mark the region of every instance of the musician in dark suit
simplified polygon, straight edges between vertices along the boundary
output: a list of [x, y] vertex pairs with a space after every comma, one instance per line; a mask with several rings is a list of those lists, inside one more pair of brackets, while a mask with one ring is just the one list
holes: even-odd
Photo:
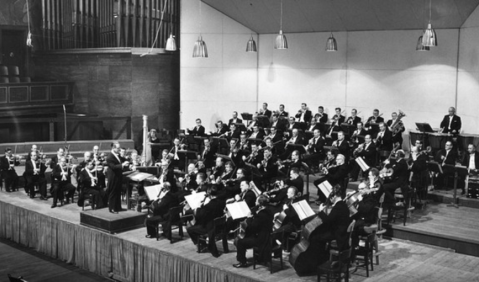
[[[198, 208], [194, 210], [196, 222], [194, 226], [187, 228], [187, 232], [195, 245], [199, 243], [198, 239], [200, 235], [208, 234], [208, 249], [214, 257], [218, 257], [219, 255], [216, 245], [214, 225], [214, 219], [224, 215], [225, 201], [217, 198], [218, 191], [216, 185], [211, 185], [208, 190], [207, 195], [202, 205]], [[226, 251], [227, 249], [227, 242], [223, 240], [223, 246]]]
[[345, 136], [343, 131], [339, 131], [337, 135], [338, 137], [338, 139], [337, 140], [333, 142], [332, 146], [337, 148], [340, 154], [341, 154], [345, 157], [345, 161], [348, 162], [349, 158], [349, 149], [350, 151], [349, 143], [346, 139], [345, 141]]
[[[228, 199], [226, 202], [226, 204], [237, 202], [244, 201], [251, 210], [255, 205], [257, 196], [253, 190], [251, 185], [254, 185], [254, 183], [244, 179], [240, 183], [241, 193], [234, 196], [234, 198]], [[243, 219], [239, 219], [233, 220], [233, 217], [228, 217], [227, 221], [225, 225], [225, 232], [228, 234], [231, 230], [235, 229], [238, 225]]]
[[409, 173], [408, 165], [405, 159], [405, 154], [403, 150], [397, 150], [395, 154], [396, 158], [396, 163], [392, 166], [393, 172], [391, 177], [392, 181], [383, 185], [385, 193], [385, 203], [394, 203], [395, 199], [394, 198], [394, 194], [396, 189], [400, 187], [401, 191], [405, 198], [405, 202], [407, 202]]
[[[469, 144], [467, 149], [467, 153], [465, 154], [464, 159], [462, 163], [462, 165], [467, 167], [471, 172], [477, 172], [479, 168], [479, 153], [476, 152], [476, 146], [473, 144]], [[463, 189], [462, 194], [465, 194], [465, 189]]]
[[98, 175], [95, 171], [95, 161], [89, 160], [85, 165], [84, 169], [80, 173], [79, 180], [79, 184], [82, 188], [81, 193], [87, 194], [91, 194], [93, 196], [92, 201], [96, 209], [104, 208], [107, 204], [107, 200], [108, 195], [104, 192], [102, 186], [98, 184], [100, 181]]
[[[153, 128], [152, 130], [151, 128], [147, 136], [147, 142], [151, 143], [152, 144], [159, 144], [160, 142], [160, 140], [157, 135], [157, 130]], [[160, 156], [160, 154], [161, 148], [158, 146], [151, 146], [151, 157], [153, 162], [156, 162]]]
[[351, 116], [349, 116], [345, 122], [351, 125], [357, 126], [357, 123], [361, 122], [361, 118], [357, 116], [357, 111], [356, 109], [352, 109], [351, 112]]
[[237, 252], [237, 256], [236, 256], [238, 263], [234, 264], [233, 267], [239, 268], [248, 267], [246, 257], [246, 250], [249, 248], [256, 247], [260, 249], [258, 261], [263, 262], [269, 262], [270, 259], [271, 247], [268, 241], [271, 231], [272, 233], [273, 217], [271, 210], [266, 208], [268, 200], [266, 196], [261, 195], [256, 199], [256, 204], [258, 207], [256, 213], [250, 215], [246, 221], [248, 225], [246, 226], [245, 237], [236, 241]]
[[72, 172], [76, 167], [68, 167], [66, 161], [66, 157], [61, 157], [58, 164], [53, 168], [52, 173], [52, 181], [53, 179], [52, 188], [53, 203], [51, 208], [55, 208], [57, 206], [57, 202], [58, 198], [63, 204], [63, 196], [64, 192], [67, 192], [67, 197], [66, 204], [69, 204], [69, 200], [75, 192], [75, 187], [71, 182], [71, 178]]
[[279, 117], [287, 118], [289, 115], [289, 113], [284, 110], [285, 106], [282, 104], [280, 104], [279, 107], [279, 111], [277, 113]]
[[65, 153], [64, 148], [59, 148], [56, 155], [51, 158], [50, 165], [50, 169], [52, 169], [52, 170], [56, 167], [59, 162], [59, 159], [65, 156]]
[[311, 122], [308, 128], [307, 127], [307, 131], [315, 132], [314, 131], [314, 130], [319, 129], [321, 129], [320, 123], [318, 122], [313, 118], [311, 121]]
[[456, 111], [454, 107], [450, 107], [448, 111], [450, 113], [447, 115], [445, 115], [440, 125], [441, 130], [442, 128], [442, 133], [449, 133], [454, 135], [458, 135], [460, 132], [462, 124], [461, 122], [461, 118], [455, 114]]
[[35, 190], [34, 185], [37, 184], [39, 185], [40, 199], [47, 200], [47, 195], [46, 186], [47, 182], [45, 178], [45, 172], [47, 168], [45, 164], [39, 160], [38, 152], [32, 150], [31, 155], [31, 159], [25, 163], [25, 172], [24, 174], [26, 178], [26, 191], [30, 194], [30, 198], [34, 198], [35, 194]]
[[266, 147], [263, 152], [263, 159], [259, 164], [258, 162], [257, 167], [262, 176], [262, 182], [265, 183], [269, 183], [272, 178], [277, 176], [278, 171], [276, 162], [277, 160], [275, 156], [273, 156], [271, 148], [267, 147]]
[[209, 139], [204, 139], [203, 142], [203, 147], [199, 154], [198, 155], [198, 159], [202, 159], [203, 160], [206, 167], [210, 168], [214, 166], [215, 160], [216, 148], [213, 147]]
[[174, 207], [178, 206], [178, 198], [171, 192], [170, 188], [170, 184], [168, 182], [163, 183], [162, 188], [158, 196], [158, 199], [151, 204], [152, 212], [153, 213], [151, 217], [147, 217], [145, 221], [145, 225], [147, 230], [146, 238], [156, 238], [156, 228], [161, 221], [162, 223], [163, 235], [168, 238], [171, 231], [171, 227], [168, 223], [170, 217], [169, 210]]
[[294, 117], [290, 117], [289, 120], [289, 122], [287, 126], [286, 130], [301, 129], [304, 127], [298, 122], [297, 123]]
[[187, 129], [188, 134], [189, 134], [193, 136], [204, 136], [205, 134], [205, 129], [202, 125], [201, 123], [201, 119], [197, 118], [199, 119], [196, 119], [196, 126], [192, 129]]
[[230, 142], [230, 146], [228, 151], [227, 154], [232, 160], [236, 167], [243, 167], [244, 164], [243, 161], [244, 152], [237, 146], [238, 142], [237, 144], [236, 140], [232, 139]]
[[[287, 196], [285, 200], [279, 205], [279, 209], [274, 216], [275, 228], [277, 228], [277, 232], [284, 232], [284, 236], [281, 238], [277, 236], [272, 239], [282, 240], [282, 246], [288, 246], [287, 242], [290, 234], [297, 231], [301, 229], [301, 221], [298, 215], [292, 205], [296, 197], [300, 196], [296, 187], [292, 186], [287, 189]], [[280, 254], [274, 254], [277, 255], [282, 255]], [[283, 249], [289, 251], [291, 250]], [[292, 246], [289, 247], [292, 248]]]
[[312, 114], [310, 110], [308, 110], [307, 105], [306, 103], [302, 103], [301, 106], [301, 108], [295, 116], [295, 117], [299, 123], [308, 123], [311, 121], [312, 115]]
[[278, 131], [280, 133], [284, 132], [287, 128], [288, 124], [286, 123], [284, 119], [279, 119], [279, 117], [277, 114], [273, 114], [272, 119], [272, 121], [270, 127], [275, 127]]
[[375, 144], [378, 150], [381, 151], [391, 151], [393, 148], [392, 133], [388, 129], [384, 122], [380, 122], [382, 123], [379, 123], [379, 131], [377, 135], [375, 140]]
[[330, 186], [340, 185], [342, 189], [341, 190], [342, 195], [344, 196], [347, 187], [342, 187], [345, 179], [348, 175], [348, 166], [345, 160], [345, 156], [339, 153], [336, 157], [336, 165], [329, 168], [330, 169], [323, 168], [322, 172], [323, 176], [314, 181], [314, 185], [318, 188], [318, 197], [317, 204], [326, 202], [326, 197], [319, 187], [322, 182], [327, 181], [332, 185]]
[[324, 123], [323, 124], [328, 122], [328, 116], [325, 112], [324, 114], [324, 108], [323, 106], [319, 106], [318, 109], [318, 113], [315, 114], [314, 119], [318, 124], [320, 123]]
[[319, 129], [315, 129], [313, 132], [313, 136], [308, 142], [308, 144], [306, 148], [307, 154], [304, 158], [304, 160], [309, 162], [311, 166], [316, 165], [318, 165], [320, 160], [324, 155], [324, 150], [323, 152], [325, 140], [322, 137]]
[[263, 159], [263, 153], [262, 155], [259, 151], [258, 145], [254, 143], [252, 143], [251, 146], [251, 152], [248, 156], [244, 155], [243, 157], [243, 161], [246, 163], [248, 163], [256, 167]]
[[342, 109], [338, 107], [336, 108], [335, 109], [335, 115], [332, 117], [331, 122], [331, 127], [329, 131], [329, 133], [330, 135], [332, 131], [339, 131], [340, 129], [340, 125], [345, 122], [345, 115], [344, 117], [341, 113]]
[[216, 136], [220, 136], [223, 135], [227, 132], [229, 128], [221, 121], [219, 121], [215, 124], [216, 129], [217, 130], [210, 135]]
[[237, 129], [237, 127], [234, 123], [229, 126], [230, 127], [230, 131], [226, 132], [224, 135], [228, 141], [231, 141], [233, 139], [239, 140], [241, 133], [239, 129]]
[[307, 274], [316, 273], [318, 265], [328, 260], [329, 258], [329, 251], [326, 247], [327, 243], [333, 240], [336, 240], [339, 250], [341, 251], [349, 247], [348, 244], [348, 236], [347, 229], [350, 223], [349, 209], [341, 197], [341, 187], [337, 185], [333, 189], [330, 196], [330, 202], [332, 206], [331, 211], [326, 205], [322, 204], [317, 215], [322, 220], [322, 224], [315, 229], [311, 234], [309, 238], [310, 245], [308, 249], [304, 252], [302, 257], [297, 259], [294, 267], [298, 275], [302, 276]]
[[[436, 178], [436, 184], [439, 186], [446, 186], [444, 182], [446, 179], [445, 177], [454, 177], [454, 168], [448, 166], [455, 166], [457, 157], [457, 152], [453, 148], [452, 141], [447, 141], [445, 145], [445, 149], [442, 149], [438, 151], [435, 157], [435, 161], [442, 167], [443, 174], [438, 174]], [[448, 183], [451, 185], [451, 182]]]
[[271, 111], [267, 109], [268, 105], [268, 103], [263, 103], [262, 107], [263, 108], [259, 110], [259, 114], [262, 115], [267, 116], [265, 117], [271, 118], [272, 113]]
[[302, 178], [299, 174], [299, 168], [295, 167], [292, 167], [290, 170], [290, 178], [285, 180], [284, 181], [284, 185], [287, 187], [296, 187], [298, 192], [302, 193], [303, 191], [304, 182]]
[[250, 136], [248, 137], [250, 138], [259, 139], [263, 139], [264, 137], [264, 131], [259, 129], [258, 125], [254, 125], [256, 126], [253, 126], [253, 130]]
[[270, 138], [272, 142], [273, 143], [277, 143], [277, 142], [282, 140], [282, 136], [278, 129], [275, 127], [271, 127], [270, 130], [270, 134], [266, 137], [264, 138]]
[[108, 204], [110, 213], [117, 213], [122, 210], [121, 205], [121, 195], [122, 187], [123, 171], [130, 166], [129, 162], [120, 156], [120, 144], [116, 142], [111, 144], [111, 151], [106, 160], [108, 168], [107, 171], [108, 186], [107, 184]]
[[19, 178], [15, 170], [15, 166], [21, 165], [15, 155], [14, 157], [10, 148], [6, 148], [4, 156], [0, 158], [0, 165], [1, 175], [5, 182], [5, 188], [8, 193], [17, 189], [17, 187]]
[[239, 117], [238, 119], [238, 114], [235, 110], [233, 113], [233, 115], [232, 119], [229, 120], [228, 124], [229, 128], [232, 124], [241, 123], [242, 123], [242, 121]]
[[361, 121], [356, 124], [356, 129], [352, 134], [350, 138], [350, 146], [351, 144], [353, 148], [357, 148], [360, 142], [361, 144], [359, 136], [362, 136], [364, 139], [364, 137], [367, 133], [365, 129], [363, 128], [363, 124]]
[[[359, 145], [357, 149], [353, 153], [353, 158], [362, 158], [366, 164], [370, 167], [374, 167], [376, 163], [376, 158], [377, 150], [375, 145], [372, 141], [371, 135], [367, 134], [365, 137], [365, 142]], [[352, 169], [350, 173], [350, 181], [355, 181], [358, 177], [359, 172], [361, 169], [354, 159], [352, 160]]]
[[[395, 144], [399, 144], [399, 148], [403, 147], [402, 146], [403, 141], [402, 134], [405, 130], [405, 128], [401, 120], [398, 119], [398, 115], [395, 111], [392, 114], [392, 119], [388, 120], [386, 124], [388, 128], [392, 133], [392, 143]], [[393, 124], [397, 124], [394, 126], [398, 129], [394, 132], [395, 128], [391, 128]]]
[[373, 111], [373, 115], [372, 116], [368, 118], [367, 123], [378, 124], [382, 122], [384, 122], [384, 118], [383, 118], [379, 115], [379, 111], [378, 109], [374, 109]]

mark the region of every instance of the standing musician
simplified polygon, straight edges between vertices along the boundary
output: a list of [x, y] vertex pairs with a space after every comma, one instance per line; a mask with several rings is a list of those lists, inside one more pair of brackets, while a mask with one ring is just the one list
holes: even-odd
[[19, 161], [18, 156], [13, 156], [11, 148], [6, 148], [4, 156], [0, 158], [0, 164], [1, 176], [5, 181], [5, 188], [7, 192], [11, 192], [16, 190], [17, 188], [19, 178], [15, 170], [15, 166], [21, 165]]
[[[160, 139], [157, 136], [157, 130], [155, 129], [151, 129], [147, 136], [147, 143], [154, 144], [158, 144], [160, 143]], [[161, 150], [159, 146], [151, 146], [151, 157], [153, 162], [156, 162], [160, 155], [160, 150]]]
[[440, 125], [441, 131], [443, 133], [449, 133], [456, 136], [460, 133], [461, 128], [462, 124], [461, 122], [461, 118], [455, 114], [456, 111], [454, 107], [450, 107], [448, 111], [450, 113], [447, 115], [445, 115]]
[[121, 203], [121, 198], [123, 171], [131, 166], [124, 158], [120, 156], [120, 145], [117, 141], [111, 144], [111, 151], [106, 160], [108, 168], [107, 172], [108, 184], [107, 190], [108, 198], [108, 204], [110, 213], [117, 213], [122, 210]]
[[329, 251], [326, 247], [327, 243], [333, 240], [336, 240], [339, 251], [345, 250], [348, 246], [348, 236], [347, 229], [350, 223], [349, 209], [346, 203], [341, 196], [341, 187], [337, 185], [334, 186], [329, 198], [330, 205], [322, 204], [319, 209], [318, 217], [322, 220], [322, 224], [319, 226], [310, 234], [309, 239], [310, 244], [308, 249], [304, 253], [301, 260], [298, 256], [295, 269], [298, 275], [305, 275], [317, 272], [317, 266], [329, 259]]
[[266, 204], [268, 203], [268, 198], [261, 194], [256, 201], [257, 211], [253, 214], [252, 212], [246, 220], [247, 226], [245, 232], [245, 237], [236, 241], [237, 252], [237, 256], [236, 256], [238, 263], [232, 265], [236, 268], [241, 268], [248, 267], [246, 256], [246, 250], [249, 248], [256, 247], [260, 249], [258, 260], [260, 262], [269, 262], [271, 254], [271, 247], [268, 242], [271, 231], [272, 233], [273, 219], [273, 215], [270, 209], [266, 208]]
[[353, 133], [350, 138], [351, 142], [350, 143], [354, 149], [357, 148], [360, 142], [359, 136], [362, 136], [364, 139], [364, 137], [367, 133], [365, 129], [363, 128], [363, 124], [360, 120], [356, 125], [356, 129]]
[[217, 121], [216, 125], [215, 123], [216, 131], [213, 133], [212, 131], [211, 134], [213, 136], [221, 136], [225, 134], [228, 130], [228, 127], [220, 120], [221, 121]]
[[341, 108], [337, 107], [336, 109], [335, 107], [335, 114], [331, 119], [331, 126], [329, 130], [328, 129], [329, 134], [327, 135], [331, 135], [333, 131], [339, 131], [340, 129], [340, 125], [345, 122], [345, 118], [341, 113]]
[[[395, 112], [393, 112], [391, 116], [393, 118], [389, 120], [386, 122], [388, 128], [392, 133], [392, 143], [395, 144], [399, 144], [399, 148], [403, 147], [402, 146], [403, 141], [402, 134], [405, 130], [405, 128], [402, 122], [403, 121], [398, 120], [398, 114]], [[398, 125], [397, 125], [399, 128], [397, 132], [394, 132], [394, 128], [392, 128], [392, 125], [396, 123], [397, 121], [398, 123]]]
[[384, 122], [380, 122], [382, 123], [379, 123], [379, 131], [377, 135], [375, 140], [375, 144], [378, 150], [383, 151], [391, 151], [393, 147], [392, 133], [388, 129]]
[[146, 238], [157, 238], [156, 228], [161, 221], [162, 224], [163, 233], [162, 235], [168, 238], [171, 232], [171, 227], [169, 224], [169, 218], [175, 215], [170, 215], [169, 212], [171, 208], [178, 206], [178, 199], [171, 191], [171, 185], [167, 182], [162, 184], [162, 187], [158, 196], [158, 199], [152, 202], [151, 207], [152, 212], [152, 216], [146, 218], [145, 223], [146, 228], [147, 232]]
[[324, 124], [328, 122], [328, 116], [325, 112], [324, 114], [324, 108], [323, 106], [319, 106], [318, 109], [318, 113], [315, 114], [314, 119], [316, 122], [316, 123], [320, 124], [320, 123]]
[[75, 169], [75, 166], [71, 166], [67, 165], [65, 157], [61, 157], [58, 164], [53, 168], [52, 173], [52, 181], [53, 179], [52, 188], [53, 203], [51, 208], [55, 208], [57, 205], [57, 199], [61, 199], [60, 200], [63, 206], [63, 198], [64, 192], [67, 192], [66, 204], [69, 204], [69, 199], [74, 195], [75, 191], [75, 186], [72, 185], [71, 180], [72, 171]]
[[[362, 158], [366, 164], [370, 167], [374, 167], [376, 163], [376, 158], [377, 150], [375, 145], [372, 141], [371, 135], [368, 133], [365, 137], [365, 142], [361, 144], [354, 150], [353, 155], [354, 158]], [[358, 177], [360, 169], [359, 165], [354, 161], [353, 162], [352, 169], [350, 173], [350, 181], [355, 181]]]
[[436, 178], [436, 185], [441, 186], [444, 184], [445, 177], [451, 176], [452, 178], [454, 175], [454, 168], [445, 166], [447, 165], [454, 166], [456, 162], [457, 157], [457, 153], [456, 150], [453, 150], [453, 146], [452, 141], [447, 141], [445, 145], [445, 148], [438, 151], [435, 157], [435, 161], [442, 166], [443, 174], [438, 174]]
[[299, 123], [308, 123], [311, 121], [312, 115], [311, 111], [309, 109], [308, 111], [307, 105], [306, 103], [302, 103], [301, 106], [301, 108], [295, 116], [295, 117]]
[[105, 207], [107, 204], [108, 196], [98, 184], [99, 183], [96, 170], [94, 161], [90, 160], [85, 165], [84, 169], [80, 172], [79, 176], [81, 185], [83, 187], [82, 194], [91, 194], [93, 198], [92, 197], [92, 202], [95, 208], [99, 209]]
[[208, 139], [204, 139], [203, 142], [203, 147], [202, 151], [198, 155], [198, 159], [200, 159], [204, 161], [205, 166], [209, 168], [213, 167], [215, 160], [215, 155], [217, 151], [212, 145], [210, 140]]
[[31, 159], [25, 163], [25, 173], [24, 173], [26, 180], [26, 190], [30, 197], [30, 198], [34, 198], [35, 194], [35, 190], [34, 185], [39, 185], [40, 199], [43, 200], [47, 200], [47, 195], [46, 186], [47, 182], [45, 178], [45, 172], [47, 168], [44, 162], [40, 161], [37, 151], [32, 151], [30, 155]]
[[[476, 152], [476, 146], [473, 144], [469, 144], [468, 147], [467, 152], [462, 163], [462, 165], [467, 167], [470, 173], [471, 172], [477, 173], [477, 172], [479, 168], [479, 153]], [[462, 194], [463, 195], [466, 193], [465, 189], [463, 189]]]
[[361, 118], [357, 116], [357, 111], [356, 109], [352, 109], [351, 112], [351, 116], [348, 117], [346, 121], [346, 123], [350, 124], [351, 125], [357, 126], [358, 123], [361, 122]]
[[272, 115], [272, 119], [271, 126], [269, 127], [273, 128], [273, 127], [278, 130], [281, 134], [287, 129], [288, 123], [283, 119], [279, 119], [278, 113], [277, 115], [276, 113]]
[[315, 129], [313, 132], [313, 137], [308, 141], [308, 145], [306, 146], [305, 147], [307, 154], [305, 158], [304, 159], [309, 161], [311, 165], [318, 165], [320, 160], [323, 156], [324, 154], [323, 149], [325, 141], [322, 137], [319, 129]]
[[187, 129], [188, 134], [194, 136], [204, 136], [205, 134], [205, 129], [202, 125], [201, 119], [197, 118], [195, 122], [196, 122], [196, 126], [191, 129]]
[[339, 131], [337, 135], [338, 137], [338, 139], [332, 143], [332, 146], [337, 148], [338, 149], [340, 154], [342, 154], [345, 158], [346, 161], [348, 161], [349, 157], [349, 149], [350, 149], [348, 141], [345, 140], [345, 136], [343, 131]]
[[289, 113], [284, 110], [285, 106], [282, 104], [280, 104], [279, 107], [279, 111], [277, 113], [279, 117], [287, 118], [289, 115]]
[[[195, 245], [199, 244], [198, 240], [199, 236], [204, 234], [208, 234], [208, 249], [214, 257], [219, 257], [219, 254], [216, 245], [214, 225], [214, 219], [218, 217], [223, 216], [225, 205], [225, 201], [217, 198], [218, 192], [216, 185], [211, 185], [208, 189], [207, 195], [201, 206], [193, 211], [194, 213], [196, 222], [194, 226], [187, 228], [187, 232]], [[224, 249], [227, 250], [227, 243], [224, 239], [223, 244]]]
[[242, 121], [239, 117], [238, 119], [238, 114], [235, 110], [233, 113], [232, 119], [229, 120], [228, 126], [229, 126], [233, 125], [231, 124], [242, 123]]
[[383, 187], [385, 192], [385, 203], [391, 204], [395, 202], [394, 194], [396, 189], [400, 188], [402, 193], [404, 196], [404, 201], [407, 202], [408, 189], [409, 189], [408, 185], [409, 175], [409, 168], [407, 163], [405, 159], [405, 152], [402, 150], [397, 150], [395, 154], [396, 158], [396, 163], [392, 167], [393, 172], [391, 178], [392, 181], [388, 183], [385, 183]]
[[264, 102], [266, 103], [263, 103], [262, 107], [259, 111], [259, 114], [268, 117], [268, 119], [271, 118], [272, 113], [271, 111], [267, 109], [268, 105], [268, 103]]
[[346, 177], [348, 177], [348, 165], [345, 161], [345, 156], [339, 153], [336, 157], [336, 165], [331, 166], [328, 168], [322, 167], [321, 172], [323, 176], [314, 181], [314, 185], [318, 188], [318, 199], [316, 202], [317, 204], [326, 202], [326, 195], [323, 194], [319, 188], [319, 185], [323, 182], [327, 180], [331, 185], [331, 186], [340, 185], [342, 189], [341, 190], [342, 195], [345, 195], [346, 187], [342, 187], [343, 182]]

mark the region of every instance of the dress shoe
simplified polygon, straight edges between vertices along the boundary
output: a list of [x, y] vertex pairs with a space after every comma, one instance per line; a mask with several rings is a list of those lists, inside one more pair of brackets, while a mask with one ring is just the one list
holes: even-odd
[[114, 214], [118, 214], [118, 212], [113, 210], [109, 210], [109, 212]]
[[220, 256], [219, 252], [212, 252], [212, 256], [216, 258], [218, 258]]
[[65, 202], [65, 204], [69, 204], [70, 202], [68, 198]]
[[58, 207], [56, 206], [58, 205], [54, 204], [50, 207], [53, 208]]
[[145, 235], [146, 238], [150, 238], [151, 239], [155, 237], [151, 235], [146, 234], [148, 235]]
[[238, 268], [243, 268], [248, 267], [247, 263], [243, 263], [239, 262], [237, 264], [233, 264], [233, 267]]

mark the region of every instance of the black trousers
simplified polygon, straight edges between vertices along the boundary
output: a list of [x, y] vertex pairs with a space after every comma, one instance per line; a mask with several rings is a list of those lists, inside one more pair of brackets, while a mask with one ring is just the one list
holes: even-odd
[[246, 252], [247, 250], [256, 246], [256, 238], [250, 237], [245, 237], [245, 238], [237, 240], [236, 245], [237, 251], [237, 255], [236, 257], [238, 262], [245, 264], [247, 261], [246, 256]]
[[92, 202], [94, 203], [95, 209], [99, 209], [105, 207], [107, 204], [106, 194], [102, 188], [95, 187], [91, 187], [89, 188], [85, 188], [85, 191], [83, 191], [87, 194], [91, 194], [92, 196]]
[[35, 196], [35, 189], [34, 185], [38, 184], [39, 188], [40, 196], [45, 198], [47, 197], [47, 193], [46, 186], [47, 182], [44, 176], [35, 175], [33, 176], [27, 176], [26, 179], [26, 187], [25, 187], [30, 196], [30, 198], [34, 198]]
[[67, 192], [67, 199], [71, 198], [74, 194], [75, 190], [75, 187], [70, 183], [66, 181], [60, 181], [62, 182], [57, 182], [52, 184], [52, 189], [51, 193], [53, 197], [53, 205], [56, 205], [58, 200], [63, 201], [64, 197], [64, 193]]
[[[166, 217], [165, 219], [164, 216], [160, 215], [155, 215], [157, 216], [154, 216], [146, 218], [145, 223], [146, 228], [147, 230], [147, 234], [151, 236], [155, 237], [157, 236], [156, 231], [156, 227], [162, 222], [166, 221]], [[165, 232], [165, 227], [168, 227], [163, 225], [162, 224], [165, 235], [168, 236], [167, 232]]]
[[[190, 237], [195, 245], [198, 244], [198, 239], [200, 235], [208, 234], [208, 249], [213, 255], [218, 254], [218, 252], [215, 239], [215, 235], [214, 230], [210, 230], [206, 227], [199, 225], [194, 225], [196, 226], [188, 227], [187, 231]], [[227, 250], [227, 245], [225, 248], [225, 244], [227, 244], [226, 240], [223, 241], [223, 246], [225, 249], [226, 252]]]
[[7, 192], [9, 191], [13, 191], [17, 189], [18, 182], [19, 178], [15, 170], [6, 170], [8, 171], [4, 171], [2, 175], [5, 180], [5, 188]]

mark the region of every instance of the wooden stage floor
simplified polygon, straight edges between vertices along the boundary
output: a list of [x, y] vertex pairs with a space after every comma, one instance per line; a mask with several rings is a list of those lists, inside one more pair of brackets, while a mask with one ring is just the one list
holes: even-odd
[[[364, 272], [359, 271], [352, 276], [352, 281], [479, 281], [479, 258], [455, 253], [451, 250], [399, 240], [381, 240], [380, 247], [383, 253], [380, 258], [380, 265], [376, 266], [374, 271], [370, 273], [370, 277], [366, 278]], [[279, 262], [275, 264], [276, 273], [270, 274], [268, 268], [260, 266], [254, 271], [252, 267], [241, 269], [237, 269], [231, 266], [236, 262], [234, 247], [230, 241], [230, 253], [222, 255], [218, 258], [214, 258], [208, 253], [197, 253], [195, 247], [186, 235], [184, 240], [172, 244], [166, 239], [157, 240], [144, 238], [145, 228], [139, 228], [110, 236], [112, 236], [150, 248], [158, 249], [173, 255], [186, 258], [197, 263], [213, 267], [222, 271], [235, 274], [242, 277], [241, 281], [316, 281], [316, 276], [298, 277], [293, 269], [286, 260], [284, 269], [279, 271]], [[81, 208], [73, 204], [53, 209], [49, 208], [52, 200], [44, 201], [37, 199], [28, 199], [22, 188], [20, 191], [11, 193], [0, 192], [0, 201], [75, 224], [79, 224]], [[418, 228], [435, 228], [434, 222], [441, 214], [445, 217], [449, 214], [460, 214], [462, 210], [467, 215], [467, 210], [450, 208], [443, 210], [440, 206], [428, 205], [423, 219], [407, 225]], [[464, 221], [471, 221], [471, 227], [479, 218], [479, 213], [474, 217], [472, 212], [464, 218]], [[451, 225], [451, 232], [462, 232], [457, 230], [456, 225]], [[442, 223], [437, 228], [446, 228]], [[253, 253], [249, 252], [246, 256], [251, 257]], [[221, 244], [217, 243], [221, 253]], [[420, 227], [422, 222], [427, 224]], [[475, 235], [470, 235], [472, 240]]]

